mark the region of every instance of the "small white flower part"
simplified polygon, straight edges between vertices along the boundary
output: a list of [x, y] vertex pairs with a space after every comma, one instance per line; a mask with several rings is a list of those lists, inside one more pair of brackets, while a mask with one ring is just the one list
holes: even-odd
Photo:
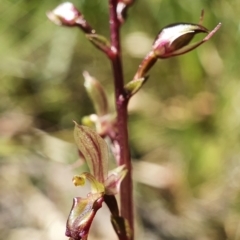
[[[178, 24], [173, 24], [166, 27], [161, 30], [156, 39], [153, 45], [153, 52], [157, 58], [166, 58], [176, 56], [190, 51], [194, 49], [203, 43], [209, 40], [216, 32], [220, 28], [221, 24], [220, 23], [211, 31], [202, 26], [198, 24], [184, 23], [176, 23]], [[206, 33], [207, 35], [205, 38], [191, 45], [189, 45], [194, 36], [199, 33]]]
[[81, 15], [81, 14], [72, 3], [68, 2], [66, 2], [61, 4], [52, 11], [47, 13], [48, 18], [53, 22], [58, 25], [65, 25], [72, 26], [76, 25], [77, 18], [78, 19]]

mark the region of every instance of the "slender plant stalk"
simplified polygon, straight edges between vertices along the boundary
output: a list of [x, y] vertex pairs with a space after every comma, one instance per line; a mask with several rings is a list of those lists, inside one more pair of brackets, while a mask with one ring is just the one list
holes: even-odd
[[[65, 235], [69, 237], [73, 240], [80, 239], [87, 239], [90, 227], [96, 213], [101, 206], [104, 200], [111, 212], [111, 221], [114, 229], [120, 240], [134, 240], [133, 188], [131, 159], [128, 138], [128, 113], [127, 111], [129, 99], [141, 88], [148, 78], [147, 73], [151, 69], [158, 59], [162, 59], [177, 56], [189, 52], [207, 41], [217, 32], [221, 25], [221, 22], [211, 31], [202, 26], [203, 16], [203, 10], [200, 19], [200, 24], [182, 23], [167, 26], [160, 31], [152, 46], [152, 50], [148, 53], [141, 63], [132, 81], [128, 82], [126, 86], [124, 84], [121, 50], [120, 32], [121, 24], [125, 21], [124, 16], [129, 6], [133, 4], [134, 0], [109, 0], [109, 14], [110, 34], [111, 44], [105, 37], [98, 35], [94, 29], [90, 26], [81, 13], [74, 5], [68, 2], [61, 4], [52, 11], [47, 14], [50, 20], [59, 25], [71, 27], [79, 27], [86, 35], [93, 45], [106, 54], [111, 63], [112, 67], [114, 81], [115, 99], [117, 118], [117, 135], [116, 140], [119, 146], [118, 165], [124, 167], [115, 169], [117, 177], [112, 179], [110, 177], [105, 179], [107, 173], [106, 169], [107, 159], [107, 146], [103, 139], [94, 131], [86, 127], [82, 127], [76, 124], [74, 135], [79, 151], [84, 157], [89, 166], [91, 173], [85, 173], [74, 177], [74, 184], [77, 186], [82, 184], [82, 176], [88, 179], [94, 187], [92, 192], [88, 194], [84, 201], [78, 197], [74, 198], [74, 202], [67, 221], [66, 231]], [[97, 115], [104, 116], [108, 113], [106, 105], [106, 96], [100, 84], [93, 89], [93, 84], [86, 87], [95, 105], [100, 98], [103, 104], [97, 103], [102, 107], [101, 111], [96, 108]], [[120, 216], [117, 202], [114, 195], [125, 171], [125, 166], [127, 170], [127, 174], [121, 183], [120, 192]], [[199, 33], [204, 33], [208, 35], [205, 38], [193, 44], [189, 44], [193, 37]], [[92, 77], [84, 72], [85, 80]], [[114, 127], [110, 124], [109, 130], [115, 129], [115, 124]], [[104, 134], [111, 135], [104, 129]], [[129, 222], [127, 227], [125, 219]], [[112, 123], [110, 118], [108, 123]], [[129, 227], [132, 229], [130, 234]]]
[[141, 64], [139, 66], [138, 70], [135, 75], [134, 78], [134, 80], [137, 80], [145, 76], [146, 76], [146, 74], [156, 62], [157, 60], [156, 56], [155, 56], [153, 51], [150, 51], [143, 60]]
[[123, 75], [121, 54], [120, 35], [120, 23], [117, 17], [116, 9], [118, 0], [109, 0], [110, 24], [111, 46], [112, 51], [115, 53], [111, 59], [112, 67], [114, 78], [115, 96], [117, 116], [118, 134], [118, 140], [120, 148], [120, 160], [119, 165], [125, 164], [128, 171], [127, 175], [121, 184], [120, 195], [120, 208], [121, 216], [127, 219], [129, 223], [132, 230], [132, 235], [133, 237], [134, 228], [133, 205], [132, 177], [131, 160], [128, 141], [128, 127], [127, 129], [128, 114], [127, 112], [128, 100], [125, 95], [124, 86], [124, 80]]

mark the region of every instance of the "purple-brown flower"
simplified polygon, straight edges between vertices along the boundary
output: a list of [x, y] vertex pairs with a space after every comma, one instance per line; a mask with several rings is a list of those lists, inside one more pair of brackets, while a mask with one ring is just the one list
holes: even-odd
[[84, 198], [77, 197], [73, 199], [73, 205], [67, 221], [66, 232], [65, 234], [72, 240], [87, 240], [88, 234], [93, 220], [96, 213], [101, 206], [105, 195], [114, 195], [118, 193], [121, 182], [126, 174], [125, 166], [120, 166], [108, 173], [108, 147], [104, 139], [101, 138], [93, 129], [83, 126], [81, 126], [75, 123], [74, 137], [79, 150], [86, 161], [90, 172], [85, 172], [80, 175], [73, 176], [73, 182], [75, 186], [79, 186], [84, 185], [86, 180], [90, 181], [91, 188], [91, 192]]

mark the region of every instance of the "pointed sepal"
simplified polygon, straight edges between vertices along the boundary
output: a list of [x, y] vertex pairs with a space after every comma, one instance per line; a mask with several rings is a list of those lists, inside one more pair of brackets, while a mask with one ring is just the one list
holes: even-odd
[[111, 45], [107, 38], [101, 35], [97, 34], [93, 33], [95, 34], [86, 34], [87, 39], [96, 47], [104, 52], [109, 56], [111, 56], [113, 53], [111, 49]]
[[125, 165], [123, 165], [116, 168], [109, 172], [108, 177], [105, 182], [104, 184], [105, 188], [105, 193], [108, 195], [115, 195], [120, 192], [119, 191], [122, 180], [123, 180], [127, 173], [127, 169], [126, 169]]
[[99, 116], [103, 116], [107, 114], [108, 112], [108, 102], [106, 93], [103, 87], [98, 80], [97, 80], [88, 73], [89, 72], [84, 71], [83, 74], [85, 80], [84, 85], [89, 96], [92, 101], [93, 104], [97, 115]]
[[107, 176], [108, 168], [108, 148], [107, 144], [104, 139], [101, 138], [93, 129], [83, 126], [79, 125], [75, 122], [74, 121], [75, 125], [74, 134], [74, 138], [79, 150], [84, 157], [86, 161], [89, 168], [90, 172], [95, 178], [98, 182], [103, 183]]
[[141, 88], [148, 78], [148, 76], [143, 77], [138, 79], [135, 79], [126, 84], [124, 87], [126, 93], [128, 98], [132, 96], [141, 89]]

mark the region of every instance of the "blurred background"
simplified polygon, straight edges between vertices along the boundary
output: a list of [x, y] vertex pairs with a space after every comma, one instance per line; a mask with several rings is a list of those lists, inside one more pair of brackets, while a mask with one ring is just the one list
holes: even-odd
[[[171, 23], [180, 22], [198, 23], [201, 11], [205, 10], [204, 26], [211, 30], [221, 21], [223, 26], [210, 41], [186, 55], [170, 59], [158, 61], [150, 72], [150, 79], [141, 91], [131, 99], [129, 110], [129, 125], [131, 149], [133, 158], [137, 231], [137, 239], [162, 240], [240, 240], [240, 84], [239, 73], [240, 1], [198, 0], [171, 1], [167, 0], [136, 0], [135, 4], [129, 9], [128, 18], [122, 29], [122, 41], [125, 81], [130, 81], [134, 75], [140, 62], [150, 49], [153, 41], [161, 28]], [[13, 0], [1, 0], [0, 17], [0, 221], [0, 239], [64, 240], [65, 225], [71, 206], [73, 197], [78, 196], [84, 197], [88, 190], [74, 188], [71, 181], [73, 174], [81, 172], [83, 167], [78, 158], [77, 151], [73, 141], [73, 119], [81, 123], [81, 118], [94, 112], [93, 107], [84, 89], [82, 72], [86, 70], [103, 84], [107, 92], [114, 112], [112, 77], [110, 64], [104, 55], [93, 47], [78, 29], [56, 26], [47, 19], [46, 12], [58, 6], [61, 1]], [[109, 36], [108, 17], [108, 5], [106, 0], [75, 0], [74, 3], [93, 27], [102, 35]], [[109, 223], [109, 215], [107, 209], [103, 208], [99, 212], [92, 229], [90, 239], [117, 239]]]

